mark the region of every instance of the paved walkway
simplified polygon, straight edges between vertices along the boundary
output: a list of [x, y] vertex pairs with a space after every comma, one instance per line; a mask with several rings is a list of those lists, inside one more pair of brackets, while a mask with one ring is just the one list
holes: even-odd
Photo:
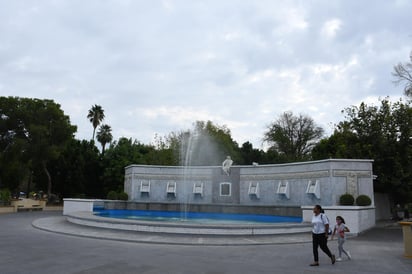
[[[37, 229], [32, 224], [44, 220], [59, 220], [62, 212], [21, 212], [0, 215], [0, 273], [4, 274], [15, 273], [25, 273], [35, 274], [39, 273], [86, 274], [97, 273], [101, 274], [108, 273], [140, 273], [144, 274], [165, 273], [199, 274], [248, 273], [321, 273], [364, 274], [391, 273], [408, 274], [412, 273], [412, 259], [408, 259], [403, 256], [404, 251], [401, 227], [391, 224], [380, 224], [373, 229], [357, 237], [352, 238], [347, 241], [346, 246], [351, 252], [353, 259], [349, 261], [338, 262], [332, 266], [327, 256], [320, 252], [320, 267], [309, 267], [312, 260], [311, 242], [302, 241], [294, 244], [290, 239], [286, 239], [284, 243], [276, 243], [268, 245], [207, 246], [199, 245], [153, 244], [103, 239], [102, 235], [96, 234], [98, 238], [81, 237], [55, 233]], [[336, 240], [328, 243], [332, 251], [336, 251]]]

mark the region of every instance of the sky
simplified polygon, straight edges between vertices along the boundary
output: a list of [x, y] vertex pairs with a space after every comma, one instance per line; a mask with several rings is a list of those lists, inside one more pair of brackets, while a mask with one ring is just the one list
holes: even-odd
[[286, 111], [308, 116], [330, 136], [336, 123], [344, 120], [343, 109], [363, 103], [379, 106], [379, 100], [388, 96], [395, 102], [402, 98], [403, 88], [393, 83], [392, 67], [400, 62], [407, 62], [412, 48], [412, 1], [322, 0], [305, 1], [257, 0], [87, 0], [0, 0], [0, 96], [14, 96], [55, 100], [77, 128], [76, 138], [91, 140], [93, 128], [86, 115], [94, 104], [102, 106], [106, 117], [103, 123], [111, 126], [114, 140], [125, 137], [147, 144], [155, 143], [155, 136], [165, 137], [171, 133], [191, 129], [196, 121], [212, 121], [214, 125], [227, 127], [236, 143], [252, 142], [254, 148], [265, 148], [262, 139], [270, 124]]

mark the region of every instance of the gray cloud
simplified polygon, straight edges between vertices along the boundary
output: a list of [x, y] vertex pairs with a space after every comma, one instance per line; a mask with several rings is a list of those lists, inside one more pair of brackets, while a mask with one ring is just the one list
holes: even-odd
[[344, 119], [339, 110], [362, 101], [377, 103], [377, 98], [391, 95], [395, 101], [402, 95], [402, 89], [393, 85], [391, 75], [393, 65], [406, 60], [411, 49], [410, 12], [412, 5], [409, 1], [235, 1], [71, 1], [22, 1], [3, 0], [0, 12], [0, 95], [9, 95], [55, 99], [78, 127], [77, 137], [90, 139], [92, 128], [86, 117], [88, 109], [94, 104], [100, 104], [106, 110], [106, 122], [112, 126], [115, 138], [127, 136], [150, 144], [155, 134], [162, 135], [189, 128], [195, 120], [211, 120], [218, 125], [226, 125], [232, 132], [232, 137], [240, 144], [248, 140], [259, 146], [266, 126], [285, 110], [307, 114], [330, 132], [332, 124]]

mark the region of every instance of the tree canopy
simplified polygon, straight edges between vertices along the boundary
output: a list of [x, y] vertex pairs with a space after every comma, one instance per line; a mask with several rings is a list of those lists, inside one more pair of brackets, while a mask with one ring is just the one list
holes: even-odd
[[398, 63], [398, 64], [394, 66], [394, 71], [391, 73], [394, 77], [394, 82], [397, 84], [403, 84], [404, 86], [404, 92], [406, 96], [412, 97], [412, 50], [409, 57], [410, 61], [411, 62], [403, 63]]
[[102, 149], [102, 154], [104, 154], [106, 144], [111, 142], [113, 139], [112, 133], [112, 129], [109, 125], [105, 124], [103, 125], [101, 125], [98, 132], [97, 133], [97, 140], [101, 143]]
[[310, 154], [312, 149], [320, 139], [322, 136], [324, 131], [321, 127], [317, 126], [312, 118], [308, 116], [300, 114], [296, 117], [291, 110], [280, 115], [278, 119], [269, 125], [266, 132], [264, 134], [264, 141], [268, 142], [271, 147], [280, 154], [283, 155], [286, 161], [297, 161], [310, 159]]
[[[0, 97], [0, 145], [2, 168], [1, 176], [8, 178], [7, 171], [10, 163], [12, 171], [16, 168], [13, 163], [17, 160], [24, 171], [22, 176], [28, 176], [41, 169], [47, 177], [46, 192], [50, 195], [52, 186], [52, 179], [49, 172], [48, 163], [58, 158], [66, 146], [69, 141], [73, 139], [76, 131], [76, 127], [71, 125], [69, 117], [60, 109], [60, 105], [55, 103], [51, 100], [46, 100], [12, 97]], [[13, 189], [17, 188], [19, 182], [11, 181], [8, 186]]]
[[242, 162], [238, 144], [232, 139], [230, 130], [225, 126], [214, 125], [211, 121], [196, 121], [193, 126], [193, 128], [185, 131], [170, 133], [166, 138], [166, 142], [172, 150], [177, 163], [181, 165], [220, 165], [229, 154], [236, 164]]
[[[266, 152], [256, 148], [249, 142], [243, 143], [241, 147], [233, 140], [229, 127], [215, 124], [211, 121], [196, 121], [191, 129], [171, 133], [165, 137], [155, 137], [155, 144], [144, 144], [130, 138], [123, 137], [113, 141], [111, 126], [103, 124], [99, 128], [96, 137], [102, 146], [101, 153], [97, 148], [93, 139], [89, 141], [73, 139], [76, 129], [58, 105], [51, 100], [11, 97], [0, 97], [0, 189], [5, 188], [14, 191], [46, 190], [50, 195], [52, 191], [66, 197], [105, 198], [109, 191], [123, 191], [125, 166], [132, 164], [165, 165], [220, 165], [229, 154], [236, 165], [268, 164], [331, 158], [374, 159], [374, 173], [378, 177], [374, 180], [375, 190], [389, 193], [398, 204], [412, 201], [412, 112], [409, 100], [392, 103], [388, 98], [381, 100], [379, 107], [363, 103], [343, 109], [344, 120], [338, 123], [332, 135], [321, 140], [323, 129], [315, 124], [312, 118], [301, 114], [296, 116], [291, 112], [284, 112], [267, 127], [263, 140], [270, 145]], [[97, 127], [104, 118], [103, 108], [95, 104], [89, 112], [88, 118]]]
[[92, 139], [93, 141], [95, 137], [95, 133], [96, 129], [104, 119], [105, 117], [104, 111], [102, 107], [99, 105], [96, 104], [92, 106], [88, 113], [87, 117], [92, 124], [93, 128], [93, 132]]
[[343, 158], [374, 159], [373, 165], [374, 173], [377, 177], [374, 181], [374, 185], [375, 191], [385, 192], [390, 194], [394, 201], [401, 203], [412, 200], [412, 124], [412, 110], [410, 104], [400, 101], [393, 103], [386, 98], [380, 101], [380, 106], [369, 106], [362, 102], [359, 107], [354, 106], [346, 108], [344, 111], [346, 120], [339, 123], [334, 133], [328, 138], [323, 139], [318, 146], [313, 149], [313, 157], [316, 159], [321, 159], [329, 157], [338, 158]]

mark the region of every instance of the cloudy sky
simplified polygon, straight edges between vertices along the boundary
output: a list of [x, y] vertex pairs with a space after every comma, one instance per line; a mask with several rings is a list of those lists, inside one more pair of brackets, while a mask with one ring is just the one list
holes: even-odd
[[335, 123], [343, 120], [341, 109], [364, 102], [377, 105], [379, 99], [389, 95], [394, 102], [402, 96], [402, 87], [394, 86], [391, 73], [395, 64], [408, 61], [412, 45], [412, 1], [406, 0], [355, 1], [347, 0], [340, 1], [320, 0], [307, 1], [253, 0], [149, 0], [0, 0], [0, 95], [53, 99], [78, 127], [77, 139], [91, 139], [92, 127], [86, 116], [92, 105], [97, 104], [103, 107], [106, 117], [104, 122], [112, 127], [115, 141], [121, 137], [133, 138], [146, 144], [152, 143], [155, 135], [164, 136], [182, 130], [191, 129], [194, 122], [211, 120], [216, 125], [229, 127], [233, 138], [241, 145], [248, 140], [257, 148], [261, 148], [262, 138], [267, 126], [286, 111], [309, 116], [330, 135]]

